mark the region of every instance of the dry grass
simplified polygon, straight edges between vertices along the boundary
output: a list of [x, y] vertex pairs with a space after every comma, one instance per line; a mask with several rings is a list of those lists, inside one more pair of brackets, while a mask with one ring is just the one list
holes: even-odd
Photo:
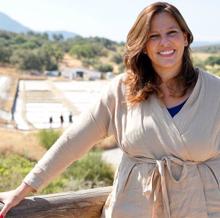
[[14, 76], [8, 76], [11, 78], [11, 82], [8, 92], [8, 98], [7, 100], [2, 102], [2, 104], [1, 108], [6, 111], [9, 112], [13, 111], [12, 110], [13, 104], [14, 104], [14, 100], [16, 93], [18, 82], [18, 77]]
[[[14, 153], [19, 154], [28, 158], [29, 159], [34, 160], [38, 160], [42, 157], [46, 150], [46, 149], [41, 146], [39, 142], [38, 137], [37, 135], [38, 131], [29, 131], [25, 132], [13, 129], [8, 129], [0, 128], [1, 141], [0, 142], [0, 153]], [[108, 137], [98, 142], [95, 146], [96, 148], [109, 149], [117, 147], [114, 137]]]
[[113, 68], [113, 72], [118, 72], [118, 65], [110, 60], [109, 57], [101, 57], [100, 59], [103, 64], [110, 64]]
[[192, 55], [193, 58], [196, 58], [202, 61], [204, 61], [210, 56], [215, 56], [216, 54], [216, 56], [220, 54], [207, 53], [205, 52], [193, 52]]
[[59, 66], [60, 71], [61, 70], [65, 70], [67, 68], [76, 68], [81, 67], [83, 66], [81, 61], [70, 56], [71, 55], [65, 54], [63, 59]]
[[0, 153], [14, 153], [19, 154], [28, 158], [29, 159], [34, 160], [38, 160], [45, 153], [45, 149], [41, 146], [40, 145], [37, 136], [37, 132], [24, 132], [12, 129], [5, 129], [1, 128], [0, 131], [1, 138], [0, 145]]
[[0, 75], [5, 75], [9, 76], [18, 77], [21, 73], [22, 75], [22, 72], [18, 70], [14, 67], [7, 65], [0, 64]]
[[[61, 71], [66, 69], [69, 68], [82, 68], [84, 67], [81, 61], [80, 60], [70, 56], [71, 55], [65, 54], [63, 59], [61, 63], [59, 64], [59, 68]], [[118, 69], [118, 65], [110, 60], [112, 56], [110, 54], [110, 58], [108, 57], [101, 57], [100, 60], [103, 64], [111, 64], [113, 67], [113, 72], [117, 72], [119, 71]], [[91, 66], [90, 68], [92, 69]]]
[[8, 66], [0, 65], [0, 75], [2, 75], [10, 77], [11, 81], [11, 83], [8, 92], [8, 96], [7, 100], [2, 100], [0, 103], [1, 107], [4, 111], [11, 112], [12, 107], [13, 105], [14, 99], [16, 92], [17, 85], [19, 76], [19, 72], [20, 73], [16, 68]]

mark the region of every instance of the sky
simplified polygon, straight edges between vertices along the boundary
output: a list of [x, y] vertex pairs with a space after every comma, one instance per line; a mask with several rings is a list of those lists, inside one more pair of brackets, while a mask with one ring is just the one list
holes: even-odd
[[[10, 0], [0, 0], [0, 11], [4, 13], [26, 26], [36, 31], [57, 30], [71, 31], [85, 37], [92, 36], [96, 36], [105, 37], [119, 42], [122, 41], [126, 41], [126, 37], [129, 30], [133, 24], [141, 10], [148, 5], [157, 1], [149, 0], [18, 0], [14, 1]], [[196, 41], [220, 41], [220, 0], [169, 0], [168, 2], [176, 6], [181, 12], [193, 33], [194, 37]]]

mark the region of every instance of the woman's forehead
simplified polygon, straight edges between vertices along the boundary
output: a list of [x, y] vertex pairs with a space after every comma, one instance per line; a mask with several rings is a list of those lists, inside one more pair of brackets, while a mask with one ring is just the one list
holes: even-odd
[[167, 29], [180, 28], [179, 24], [178, 23], [174, 17], [168, 13], [166, 12], [160, 12], [162, 13], [155, 14], [152, 18], [150, 24], [150, 31], [157, 31], [161, 29], [161, 30], [163, 29]]

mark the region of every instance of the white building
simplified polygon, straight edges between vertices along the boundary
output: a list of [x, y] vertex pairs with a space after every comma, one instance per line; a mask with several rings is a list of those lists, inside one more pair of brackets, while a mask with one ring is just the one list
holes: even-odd
[[77, 79], [94, 80], [101, 79], [101, 72], [89, 70], [90, 69], [80, 68], [70, 68], [63, 70], [61, 74], [63, 77], [68, 78], [72, 80], [73, 79]]

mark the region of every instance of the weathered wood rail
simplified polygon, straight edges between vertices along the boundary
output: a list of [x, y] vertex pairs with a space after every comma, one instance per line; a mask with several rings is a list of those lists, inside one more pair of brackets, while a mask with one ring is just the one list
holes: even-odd
[[[102, 208], [111, 190], [111, 187], [105, 187], [103, 188], [98, 188], [74, 192], [70, 192], [54, 194], [37, 196], [29, 197], [24, 200], [16, 207], [11, 210], [6, 217], [7, 218], [68, 218], [100, 218]], [[0, 209], [4, 206], [0, 203]]]

